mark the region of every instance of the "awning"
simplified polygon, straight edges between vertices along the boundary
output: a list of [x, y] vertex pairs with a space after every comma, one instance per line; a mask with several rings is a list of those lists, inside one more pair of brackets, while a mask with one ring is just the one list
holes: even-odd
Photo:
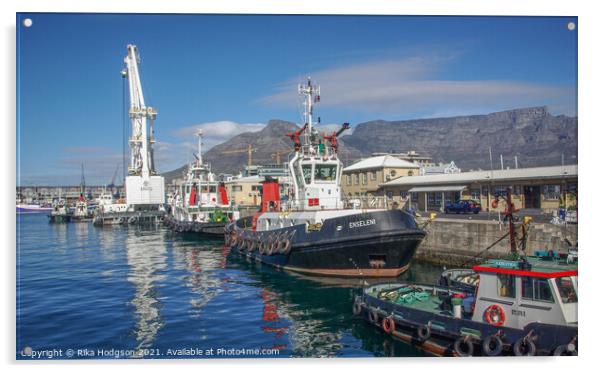
[[411, 188], [408, 192], [457, 192], [462, 191], [467, 188], [465, 187], [467, 186], [427, 186], [423, 187], [415, 187]]

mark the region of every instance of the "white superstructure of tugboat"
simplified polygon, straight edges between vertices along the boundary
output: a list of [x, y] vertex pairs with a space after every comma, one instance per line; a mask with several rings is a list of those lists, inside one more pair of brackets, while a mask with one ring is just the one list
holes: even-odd
[[316, 275], [361, 277], [368, 276], [397, 276], [409, 267], [409, 263], [425, 233], [417, 225], [412, 215], [400, 210], [388, 210], [384, 199], [373, 198], [364, 202], [359, 199], [343, 200], [341, 190], [341, 178], [343, 166], [337, 155], [338, 146], [337, 137], [350, 126], [346, 122], [338, 132], [330, 134], [320, 134], [315, 127], [313, 116], [313, 104], [320, 101], [320, 88], [308, 80], [307, 85], [299, 85], [298, 91], [304, 100], [304, 123], [301, 129], [287, 135], [294, 143], [296, 149], [289, 159], [288, 166], [292, 185], [287, 202], [281, 202], [278, 181], [267, 178], [262, 187], [262, 210], [251, 217], [240, 219], [227, 227], [226, 244], [244, 255], [271, 265], [297, 272]]
[[209, 164], [203, 162], [202, 153], [202, 131], [198, 132], [198, 152], [195, 160], [189, 164], [188, 170], [185, 181], [179, 185], [175, 193], [171, 198], [169, 212], [165, 219], [166, 226], [177, 232], [188, 233], [196, 233], [202, 236], [211, 236], [222, 237], [225, 225], [231, 221], [239, 218], [239, 212], [230, 206], [224, 185], [216, 180], [216, 176], [212, 172]]

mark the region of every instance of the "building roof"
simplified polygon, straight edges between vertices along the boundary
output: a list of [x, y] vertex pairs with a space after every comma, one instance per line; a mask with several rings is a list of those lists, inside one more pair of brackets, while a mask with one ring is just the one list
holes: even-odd
[[368, 169], [391, 168], [410, 168], [417, 169], [421, 167], [414, 163], [404, 160], [388, 155], [382, 155], [368, 158], [355, 163], [343, 169], [343, 172], [350, 171], [364, 170]]
[[385, 186], [410, 186], [421, 185], [444, 184], [461, 184], [474, 182], [505, 181], [532, 179], [550, 179], [566, 177], [577, 177], [577, 165], [566, 165], [564, 166], [538, 167], [487, 171], [478, 171], [464, 172], [453, 174], [436, 174], [420, 176], [401, 177], [380, 185]]

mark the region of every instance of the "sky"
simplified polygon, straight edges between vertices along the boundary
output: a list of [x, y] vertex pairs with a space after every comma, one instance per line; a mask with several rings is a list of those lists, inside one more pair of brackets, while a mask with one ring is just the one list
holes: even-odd
[[[577, 116], [577, 28], [568, 27], [570, 21], [577, 25], [577, 17], [271, 16], [265, 15], [163, 15], [18, 13], [17, 18], [17, 185], [79, 185], [83, 162], [87, 185], [107, 185], [116, 171], [119, 184], [122, 173], [124, 103], [129, 105], [120, 73], [128, 44], [137, 44], [141, 59], [140, 72], [146, 103], [157, 110], [155, 155], [158, 172], [170, 171], [192, 160], [198, 129], [203, 129], [205, 150], [242, 132], [261, 130], [271, 118], [301, 123], [301, 112], [295, 86], [310, 77], [321, 86], [321, 101], [316, 110], [326, 127], [346, 122], [352, 125], [376, 119], [395, 120], [481, 114], [516, 108], [545, 105], [552, 114]], [[33, 20], [30, 28], [22, 25], [25, 18]]]

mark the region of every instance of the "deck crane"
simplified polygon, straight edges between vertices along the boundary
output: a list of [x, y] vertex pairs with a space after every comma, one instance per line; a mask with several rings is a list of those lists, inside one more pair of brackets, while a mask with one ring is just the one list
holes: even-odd
[[122, 77], [128, 80], [129, 96], [130, 101], [129, 116], [132, 128], [129, 143], [131, 151], [130, 163], [125, 183], [126, 193], [126, 204], [131, 205], [153, 205], [165, 203], [164, 186], [164, 178], [155, 172], [152, 146], [154, 142], [154, 123], [157, 113], [155, 109], [145, 105], [139, 71], [140, 58], [136, 45], [128, 44], [127, 49], [127, 55], [124, 60], [126, 66], [122, 71]]

